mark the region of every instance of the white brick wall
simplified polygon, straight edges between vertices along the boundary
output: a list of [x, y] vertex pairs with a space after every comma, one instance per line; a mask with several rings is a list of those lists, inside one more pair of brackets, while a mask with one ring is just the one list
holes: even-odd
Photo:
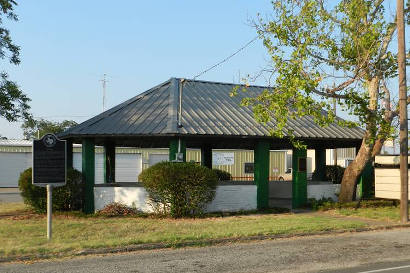
[[[257, 198], [256, 194], [257, 190], [256, 185], [225, 185], [217, 187], [214, 200], [208, 204], [205, 210], [208, 212], [228, 211], [253, 210], [257, 208]], [[108, 204], [114, 202], [120, 202], [126, 205], [135, 207], [145, 212], [152, 212], [152, 208], [148, 203], [148, 192], [142, 187], [94, 187], [95, 210], [101, 209]], [[308, 198], [313, 198], [317, 199], [326, 198], [331, 198], [335, 201], [337, 201], [337, 194], [340, 190], [340, 185], [327, 183], [320, 184], [308, 184], [307, 190]], [[284, 182], [285, 186], [289, 186], [289, 182]]]
[[148, 203], [148, 194], [146, 190], [142, 187], [94, 187], [94, 194], [95, 210], [99, 210], [103, 208], [108, 204], [114, 202], [119, 202], [124, 204], [128, 206], [134, 206], [139, 209], [145, 212], [151, 212], [152, 210], [151, 206]]
[[[214, 200], [207, 206], [206, 211], [208, 212], [221, 211], [228, 211], [251, 210], [256, 209], [256, 185], [225, 185], [223, 186], [218, 186], [216, 192]], [[148, 203], [148, 194], [143, 187], [95, 187], [94, 190], [95, 210], [99, 210], [108, 204], [114, 202], [120, 202], [126, 205], [135, 207], [145, 212], [151, 212], [152, 208]]]
[[318, 199], [316, 200], [323, 198], [330, 198], [335, 201], [339, 201], [337, 195], [340, 191], [340, 184], [308, 184], [307, 191], [308, 199], [313, 198]]
[[256, 185], [225, 185], [223, 186], [218, 186], [216, 192], [214, 200], [209, 204], [206, 209], [207, 212], [224, 211], [232, 211], [249, 210], [253, 210], [257, 208]]

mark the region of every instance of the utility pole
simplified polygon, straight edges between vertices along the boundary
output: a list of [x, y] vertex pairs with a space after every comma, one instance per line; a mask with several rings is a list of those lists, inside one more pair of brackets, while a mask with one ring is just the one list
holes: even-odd
[[[333, 151], [334, 165], [336, 166], [338, 165], [337, 160], [337, 148], [333, 149]], [[333, 106], [335, 115], [336, 117], [336, 98], [333, 98], [333, 104], [334, 104]]]
[[106, 93], [106, 84], [108, 81], [106, 79], [106, 74], [103, 74], [103, 79], [99, 81], [103, 82], [102, 83], [103, 91], [103, 96], [102, 109], [103, 113], [105, 111], [105, 107]]
[[408, 125], [407, 102], [406, 73], [405, 38], [404, 11], [404, 0], [397, 0], [397, 19], [398, 43], [398, 63], [399, 85], [399, 99], [400, 131], [400, 172], [401, 190], [400, 217], [402, 223], [408, 223]]

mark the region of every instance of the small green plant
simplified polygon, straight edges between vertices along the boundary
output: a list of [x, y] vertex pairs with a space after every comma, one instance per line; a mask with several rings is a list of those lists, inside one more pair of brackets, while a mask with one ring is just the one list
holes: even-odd
[[99, 215], [108, 217], [123, 216], [127, 216], [138, 215], [142, 212], [137, 209], [138, 208], [130, 207], [122, 203], [116, 202], [112, 202], [104, 207], [103, 209], [99, 210], [98, 210], [96, 214]]
[[335, 202], [330, 198], [324, 198], [324, 197], [318, 200], [314, 198], [309, 199], [308, 202], [309, 206], [314, 210], [324, 210], [333, 209], [334, 207]]
[[[82, 173], [74, 169], [67, 169], [67, 180], [65, 186], [53, 188], [53, 210], [63, 211], [81, 210], [83, 202], [84, 186], [82, 182]], [[45, 187], [36, 186], [32, 184], [32, 167], [22, 172], [19, 179], [19, 186], [24, 202], [38, 212], [45, 212], [47, 203], [46, 198], [46, 191]]]
[[232, 177], [230, 173], [226, 171], [217, 169], [213, 169], [213, 171], [216, 175], [218, 177], [218, 181], [231, 181], [232, 179]]
[[215, 173], [210, 169], [194, 163], [186, 163], [160, 162], [143, 171], [139, 177], [147, 191], [151, 202], [156, 213], [169, 214], [175, 218], [190, 216], [202, 215], [205, 205], [209, 202], [213, 200], [218, 179]]

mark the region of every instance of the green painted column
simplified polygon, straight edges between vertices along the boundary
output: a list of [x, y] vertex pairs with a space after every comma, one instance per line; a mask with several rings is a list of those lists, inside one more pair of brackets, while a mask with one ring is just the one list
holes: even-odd
[[112, 143], [106, 143], [104, 146], [104, 182], [107, 183], [114, 183], [115, 181], [115, 145]]
[[73, 141], [69, 139], [69, 140], [66, 141], [66, 166], [67, 170], [73, 168]]
[[85, 183], [84, 204], [83, 211], [88, 214], [94, 213], [94, 190], [95, 168], [95, 148], [94, 143], [92, 139], [84, 139], [82, 143], [82, 170], [83, 182]]
[[206, 167], [210, 169], [212, 169], [212, 148], [209, 146], [205, 146], [201, 147], [201, 165]]
[[307, 203], [307, 175], [306, 170], [307, 164], [306, 160], [307, 154], [307, 150], [302, 148], [303, 149], [298, 149], [294, 148], [292, 156], [292, 167], [293, 165], [292, 174], [292, 208], [299, 208]]
[[315, 149], [315, 175], [313, 178], [314, 180], [319, 181], [323, 181], [325, 180], [326, 162], [326, 150], [324, 149]]
[[256, 145], [254, 152], [254, 180], [257, 187], [257, 209], [265, 209], [269, 207], [269, 141], [259, 141]]
[[357, 186], [358, 188], [358, 192], [359, 196], [356, 197], [358, 198], [366, 199], [373, 198], [375, 194], [374, 183], [375, 176], [374, 175], [374, 167], [372, 163], [372, 161], [371, 161], [366, 164], [366, 165], [362, 172], [362, 173], [359, 178]]
[[[170, 140], [169, 153], [169, 161], [175, 161], [176, 157], [177, 152], [178, 154], [179, 139], [177, 138]], [[183, 155], [183, 162], [186, 162], [186, 144], [184, 140], [182, 139], [179, 141], [181, 142], [181, 146], [180, 148]]]

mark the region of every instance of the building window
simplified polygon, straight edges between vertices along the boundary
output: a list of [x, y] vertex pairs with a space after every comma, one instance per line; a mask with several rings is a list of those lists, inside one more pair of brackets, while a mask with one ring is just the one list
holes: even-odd
[[244, 170], [246, 174], [253, 174], [254, 172], [254, 163], [244, 163]]

